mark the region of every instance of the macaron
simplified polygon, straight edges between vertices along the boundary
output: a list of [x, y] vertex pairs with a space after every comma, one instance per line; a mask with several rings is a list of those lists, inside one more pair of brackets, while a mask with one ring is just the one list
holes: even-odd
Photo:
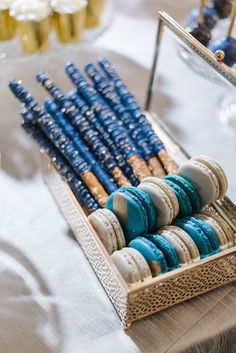
[[173, 191], [175, 194], [177, 198], [179, 205], [179, 212], [178, 217], [184, 217], [189, 216], [191, 215], [193, 211], [190, 199], [186, 192], [179, 186], [171, 180], [165, 179], [165, 181]]
[[127, 243], [138, 236], [154, 231], [156, 227], [156, 211], [152, 201], [149, 195], [143, 191], [137, 188], [133, 187], [122, 187], [113, 193], [109, 196], [106, 202], [106, 208], [113, 212], [117, 217], [121, 225], [124, 232]]
[[213, 253], [218, 253], [220, 249], [219, 250], [219, 245], [220, 245], [217, 237], [213, 229], [206, 223], [204, 221], [194, 217], [190, 217], [186, 219], [188, 219], [195, 224], [200, 227], [203, 232], [207, 237], [210, 243], [213, 250]]
[[200, 260], [200, 254], [198, 249], [195, 243], [188, 233], [187, 233], [182, 229], [176, 226], [172, 225], [170, 226], [163, 228], [170, 231], [173, 233], [182, 240], [188, 249], [191, 259], [192, 262], [196, 262]]
[[219, 215], [217, 213], [206, 210], [205, 211], [204, 209], [203, 214], [207, 215], [215, 220], [224, 232], [225, 236], [226, 236], [228, 245], [228, 248], [235, 246], [235, 234], [233, 230], [232, 229], [223, 218]]
[[131, 241], [129, 245], [130, 248], [133, 248], [140, 252], [143, 256], [147, 262], [150, 268], [153, 277], [157, 276], [162, 273], [166, 273], [168, 270], [167, 264], [164, 255], [161, 250], [156, 247], [152, 242], [147, 239], [143, 237], [137, 237], [137, 238]]
[[194, 184], [182, 177], [178, 175], [168, 175], [163, 179], [165, 180], [169, 180], [173, 182], [179, 186], [186, 193], [190, 200], [193, 212], [198, 212], [201, 208], [201, 200], [200, 195], [197, 189]]
[[219, 198], [220, 188], [218, 180], [214, 173], [206, 165], [199, 162], [195, 160], [191, 159], [180, 166], [178, 170], [178, 175], [179, 175], [188, 180], [196, 187], [200, 195], [201, 201], [201, 207], [208, 205], [215, 201]]
[[174, 248], [177, 254], [180, 264], [180, 266], [183, 266], [188, 264], [191, 263], [191, 257], [188, 249], [184, 242], [173, 232], [166, 227], [160, 230], [159, 229], [159, 234], [169, 242]]
[[214, 231], [218, 239], [220, 245], [219, 246], [219, 247], [221, 251], [226, 249], [229, 247], [228, 244], [228, 240], [226, 235], [223, 229], [220, 225], [218, 221], [213, 217], [207, 214], [203, 213], [196, 213], [198, 214], [194, 214], [194, 217], [202, 220], [211, 227]]
[[128, 284], [136, 283], [141, 281], [140, 271], [138, 265], [129, 252], [127, 252], [127, 248], [123, 248], [122, 250], [116, 251], [111, 255], [111, 257], [117, 268], [120, 273]]
[[217, 178], [219, 185], [219, 198], [223, 198], [225, 195], [227, 191], [228, 187], [228, 181], [225, 173], [223, 169], [216, 161], [211, 158], [207, 156], [202, 155], [198, 155], [193, 158], [193, 160], [195, 160], [205, 165], [214, 173]]
[[99, 209], [87, 217], [107, 250], [109, 254], [112, 254], [113, 252], [126, 246], [126, 244], [122, 228], [116, 216], [110, 211], [106, 209]]
[[143, 256], [140, 252], [133, 248], [124, 248], [121, 250], [124, 251], [123, 249], [125, 249], [125, 251], [131, 255], [135, 262], [139, 270], [141, 282], [147, 279], [152, 277], [152, 275], [149, 266], [147, 262]]
[[184, 230], [193, 240], [198, 248], [200, 255], [201, 259], [211, 255], [213, 251], [212, 247], [207, 237], [198, 225], [188, 220], [183, 219], [174, 221], [174, 225]]
[[166, 239], [158, 234], [153, 234], [155, 235], [145, 235], [145, 237], [155, 245], [156, 245], [158, 249], [160, 249], [163, 253], [165, 257], [169, 271], [177, 268], [180, 266], [180, 262], [175, 249]]
[[156, 209], [156, 228], [160, 228], [171, 223], [172, 221], [177, 215], [179, 211], [179, 206], [178, 201], [175, 194], [172, 190], [164, 181], [154, 177], [149, 177], [144, 179], [138, 187], [140, 189], [146, 192], [150, 197]]

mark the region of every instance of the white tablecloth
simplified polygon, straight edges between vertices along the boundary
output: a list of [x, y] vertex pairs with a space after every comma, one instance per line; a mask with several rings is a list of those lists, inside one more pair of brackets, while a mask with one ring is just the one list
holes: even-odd
[[[8, 120], [7, 109], [3, 109], [0, 135], [4, 145], [0, 142], [2, 150], [3, 169], [0, 173], [0, 328], [0, 353], [99, 353], [120, 353], [199, 352], [226, 353], [235, 352], [236, 343], [235, 316], [236, 291], [232, 285], [175, 307], [136, 323], [129, 332], [124, 332], [114, 309], [64, 220], [42, 179], [39, 167], [39, 157], [32, 145], [19, 130], [17, 118], [13, 121]], [[95, 44], [100, 47], [110, 48], [127, 55], [146, 67], [150, 67], [156, 26], [155, 16], [158, 9], [167, 9], [178, 19], [182, 18], [185, 9], [195, 1], [175, 3], [171, 1], [158, 0], [154, 1], [134, 0], [128, 2], [124, 0], [118, 2], [118, 8], [111, 27]], [[4, 99], [0, 103], [3, 107]], [[8, 150], [3, 149], [8, 145]]]

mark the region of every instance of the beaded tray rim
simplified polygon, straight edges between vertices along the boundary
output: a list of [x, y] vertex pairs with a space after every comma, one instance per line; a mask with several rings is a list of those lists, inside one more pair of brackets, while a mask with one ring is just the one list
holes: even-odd
[[[170, 304], [162, 307], [157, 310], [151, 310], [146, 314], [133, 317], [133, 313], [129, 313], [132, 307], [133, 298], [137, 295], [144, 295], [146, 291], [153, 290], [163, 285], [167, 285], [177, 279], [194, 273], [202, 269], [206, 269], [210, 266], [222, 261], [229, 262], [233, 259], [236, 268], [236, 246], [201, 260], [194, 264], [190, 264], [157, 277], [153, 278], [142, 283], [139, 283], [128, 286], [119, 272], [95, 231], [88, 220], [85, 213], [73, 194], [69, 186], [61, 177], [47, 155], [43, 154], [42, 158], [43, 164], [43, 172], [44, 178], [58, 205], [75, 235], [89, 261], [120, 317], [124, 328], [129, 328], [132, 322], [157, 312], [168, 307], [184, 301], [236, 280], [236, 273], [231, 276], [229, 280], [222, 278], [221, 282], [208, 287], [208, 289], [203, 291], [199, 290], [190, 295], [186, 295]], [[96, 250], [102, 258], [110, 272], [111, 279], [106, 278], [107, 274], [103, 275], [96, 266], [97, 256], [89, 254], [89, 248], [90, 244], [85, 245], [82, 236], [78, 230], [74, 230], [75, 226], [75, 222], [70, 219], [68, 206], [65, 202], [71, 203], [71, 206], [75, 207], [78, 216], [77, 223], [81, 222], [87, 227], [83, 231], [89, 235], [91, 243], [95, 241]], [[175, 150], [174, 155], [178, 157], [180, 162], [187, 159], [188, 157], [183, 149], [179, 146], [156, 120], [151, 114], [147, 114], [147, 118], [152, 124], [154, 130], [158, 132], [172, 155]], [[233, 225], [234, 231], [236, 230], [236, 206], [230, 201], [231, 210], [227, 205], [229, 199], [227, 197], [225, 202], [221, 201], [216, 207], [228, 224]], [[115, 284], [118, 288], [111, 288]], [[212, 278], [208, 274], [208, 279]], [[113, 285], [108, 281], [113, 281]], [[207, 274], [204, 278], [207, 279]]]

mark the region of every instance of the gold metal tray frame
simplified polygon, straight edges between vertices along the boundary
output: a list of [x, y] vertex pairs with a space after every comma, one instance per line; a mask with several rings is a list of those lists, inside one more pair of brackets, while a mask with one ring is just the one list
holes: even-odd
[[[43, 155], [43, 169], [45, 180], [75, 235], [115, 308], [122, 322], [124, 328], [129, 328], [133, 322], [169, 307], [236, 280], [236, 247], [229, 249], [205, 259], [144, 282], [128, 286], [118, 271], [96, 233], [90, 224], [85, 214], [68, 185], [62, 179], [46, 155]], [[155, 52], [149, 87], [147, 97], [146, 108], [150, 107], [158, 53], [163, 27], [166, 26], [172, 31], [199, 55], [229, 81], [236, 86], [236, 74], [225, 65], [181, 28], [172, 18], [163, 12], [160, 12]], [[178, 164], [189, 158], [186, 153], [170, 136], [164, 127], [150, 113], [146, 114], [154, 129], [166, 145], [172, 157]], [[213, 209], [221, 215], [236, 232], [236, 207], [227, 197], [213, 205]]]

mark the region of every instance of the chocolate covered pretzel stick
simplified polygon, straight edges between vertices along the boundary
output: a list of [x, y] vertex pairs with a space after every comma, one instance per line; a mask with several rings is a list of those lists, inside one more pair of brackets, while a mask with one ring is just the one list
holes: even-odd
[[104, 76], [99, 72], [93, 64], [88, 64], [90, 65], [86, 65], [85, 70], [87, 74], [92, 80], [94, 82], [94, 86], [114, 112], [119, 119], [124, 125], [131, 139], [142, 156], [147, 163], [153, 175], [161, 178], [165, 176], [166, 174], [159, 160], [156, 156], [153, 150], [150, 146], [141, 128], [136, 126], [134, 117], [133, 116], [127, 107], [124, 106], [119, 95], [117, 93], [114, 88], [114, 85]]
[[33, 113], [28, 110], [29, 109], [24, 108], [21, 113], [24, 122], [21, 126], [27, 134], [29, 134], [38, 145], [41, 151], [46, 152], [49, 157], [59, 173], [68, 184], [73, 192], [76, 198], [83, 208], [89, 213], [96, 211], [99, 207], [98, 203], [97, 203], [89, 192], [82, 180], [78, 178], [66, 160], [61, 154], [49, 140], [45, 134], [41, 131], [37, 124], [32, 124], [31, 121], [35, 119], [32, 116]]
[[104, 100], [84, 78], [74, 64], [71, 63], [66, 65], [66, 71], [68, 75], [71, 80], [75, 85], [79, 92], [88, 103], [91, 109], [95, 110], [96, 115], [105, 128], [109, 132], [117, 147], [121, 152], [126, 161], [130, 165], [133, 170], [135, 176], [141, 181], [146, 177], [151, 175], [150, 171], [147, 166], [145, 162], [139, 155], [134, 145], [128, 136], [127, 132], [117, 119], [114, 113], [110, 110], [108, 106], [104, 101]]
[[118, 166], [116, 161], [107, 148], [102, 142], [97, 131], [92, 128], [82, 115], [78, 113], [78, 111], [72, 103], [72, 102], [68, 100], [62, 91], [52, 81], [49, 76], [44, 73], [40, 73], [37, 75], [37, 79], [46, 90], [52, 97], [57, 105], [58, 105], [72, 125], [76, 128], [82, 138], [104, 168], [113, 178], [119, 186], [131, 185], [128, 180]]
[[119, 188], [113, 181], [107, 173], [105, 173], [96, 160], [93, 155], [88, 148], [84, 143], [75, 129], [68, 121], [60, 111], [58, 111], [56, 104], [52, 101], [46, 100], [44, 104], [46, 110], [54, 119], [57, 124], [62, 128], [64, 133], [72, 140], [75, 146], [79, 152], [81, 156], [91, 167], [92, 172], [93, 172], [109, 194], [113, 192]]
[[80, 177], [88, 188], [91, 193], [100, 206], [104, 206], [106, 200], [108, 196], [103, 187], [98, 180], [95, 175], [91, 172], [91, 168], [84, 159], [82, 159], [74, 145], [70, 140], [63, 132], [59, 125], [55, 123], [54, 119], [48, 114], [45, 114], [44, 110], [39, 105], [27, 91], [23, 87], [20, 82], [15, 81], [11, 81], [9, 85], [11, 90], [15, 96], [17, 98], [31, 111], [33, 112], [33, 117], [40, 127], [40, 128], [46, 135], [53, 144], [59, 149], [62, 154], [70, 164], [74, 171], [76, 175]]
[[76, 92], [70, 92], [67, 96], [68, 99], [72, 101], [74, 105], [78, 108], [79, 112], [84, 116], [91, 126], [95, 128], [96, 132], [97, 130], [102, 141], [108, 148], [111, 153], [115, 158], [120, 168], [133, 186], [137, 186], [139, 183], [138, 179], [135, 176], [130, 166], [129, 166], [120, 152], [116, 147], [114, 142], [108, 133], [100, 122], [97, 118], [94, 112], [90, 108], [82, 97]]
[[160, 139], [155, 133], [147, 119], [145, 115], [142, 111], [135, 98], [129, 91], [109, 61], [105, 59], [101, 59], [98, 63], [102, 69], [103, 69], [107, 76], [113, 83], [116, 91], [120, 97], [123, 103], [129, 110], [133, 115], [137, 129], [140, 127], [147, 139], [155, 154], [157, 154], [163, 165], [168, 174], [175, 174], [177, 171], [177, 167], [174, 161], [170, 157], [163, 143]]

